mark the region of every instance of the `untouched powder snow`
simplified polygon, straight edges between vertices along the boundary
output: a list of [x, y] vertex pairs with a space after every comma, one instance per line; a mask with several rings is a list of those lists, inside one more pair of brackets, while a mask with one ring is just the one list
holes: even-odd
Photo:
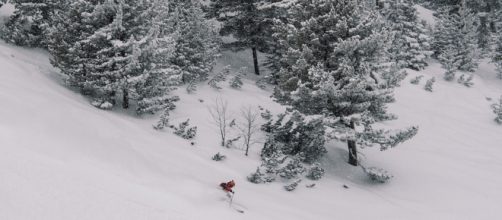
[[[218, 136], [207, 109], [218, 97], [229, 102], [229, 108], [237, 119], [239, 109], [246, 105], [261, 106], [278, 113], [283, 109], [269, 98], [271, 92], [259, 89], [249, 80], [241, 90], [232, 89], [225, 83], [223, 91], [216, 91], [205, 84], [194, 94], [188, 94], [182, 89], [176, 92], [182, 97], [171, 119], [174, 125], [189, 118], [192, 125], [198, 126], [198, 136], [193, 147], [189, 142], [171, 134], [169, 130], [159, 132], [151, 129], [156, 117], [139, 118], [123, 111], [102, 111], [91, 106], [88, 99], [64, 87], [56, 70], [51, 67], [46, 52], [16, 47], [0, 42], [0, 219], [91, 219], [116, 220], [159, 219], [296, 219], [300, 220], [357, 219], [497, 219], [502, 216], [502, 127], [494, 122], [490, 106], [502, 93], [502, 81], [495, 79], [494, 67], [484, 62], [476, 74], [473, 88], [467, 88], [457, 83], [442, 80], [443, 71], [436, 62], [422, 72], [409, 71], [410, 75], [396, 91], [397, 102], [389, 109], [400, 118], [382, 125], [396, 129], [416, 124], [421, 128], [415, 139], [387, 152], [379, 152], [377, 148], [363, 149], [363, 163], [368, 166], [382, 167], [396, 176], [388, 184], [376, 184], [369, 181], [360, 168], [350, 167], [346, 162], [347, 151], [344, 145], [334, 143], [328, 146], [329, 154], [323, 162], [327, 175], [311, 189], [305, 187], [310, 181], [303, 181], [295, 192], [286, 192], [279, 183], [257, 185], [247, 182], [246, 178], [259, 164], [260, 143], [253, 146], [249, 157], [245, 157], [242, 149], [226, 149], [218, 146]], [[225, 195], [218, 187], [218, 183], [232, 179], [237, 182], [234, 204], [245, 211], [244, 215], [229, 208]], [[432, 93], [423, 90], [424, 82], [434, 75], [437, 80]], [[217, 151], [227, 155], [228, 159], [222, 162], [215, 162], [210, 159]], [[426, 76], [419, 85], [411, 85], [408, 80], [418, 75]]]
[[426, 23], [432, 26], [435, 26], [436, 22], [437, 22], [434, 15], [434, 11], [430, 10], [419, 5], [416, 5], [414, 6], [418, 13], [419, 19], [426, 21]]

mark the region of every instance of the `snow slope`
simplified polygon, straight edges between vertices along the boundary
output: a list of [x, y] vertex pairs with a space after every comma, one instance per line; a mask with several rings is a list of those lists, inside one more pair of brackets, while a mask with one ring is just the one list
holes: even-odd
[[[495, 79], [493, 66], [484, 62], [475, 76], [473, 88], [467, 88], [454, 82], [446, 82], [441, 79], [443, 71], [436, 62], [422, 72], [409, 71], [410, 75], [396, 92], [397, 102], [389, 107], [401, 119], [387, 123], [383, 126], [399, 128], [411, 125], [420, 125], [419, 134], [409, 142], [383, 153], [371, 148], [363, 150], [364, 165], [386, 168], [396, 177], [389, 183], [382, 185], [370, 182], [360, 169], [345, 164], [347, 152], [344, 145], [335, 143], [328, 146], [329, 153], [323, 163], [327, 168], [327, 175], [312, 190], [303, 186], [312, 182], [304, 181], [295, 192], [285, 192], [280, 183], [257, 185], [246, 182], [246, 176], [258, 166], [259, 144], [253, 146], [250, 157], [245, 157], [242, 149], [225, 149], [218, 146], [218, 136], [207, 109], [217, 97], [228, 101], [235, 118], [243, 105], [262, 106], [277, 113], [283, 109], [269, 98], [271, 92], [259, 89], [249, 80], [240, 91], [226, 87], [220, 92], [202, 84], [196, 94], [187, 94], [182, 88], [177, 92], [182, 99], [172, 117], [173, 124], [191, 118], [191, 124], [199, 126], [195, 146], [171, 134], [169, 130], [162, 132], [154, 131], [151, 127], [156, 117], [138, 118], [125, 111], [102, 111], [91, 106], [86, 98], [64, 87], [56, 70], [50, 66], [47, 54], [42, 51], [11, 46], [0, 42], [0, 219], [66, 219], [132, 219], [296, 219], [301, 220], [350, 219], [498, 219], [502, 217], [502, 143], [502, 126], [497, 125], [489, 107], [502, 93], [502, 81]], [[216, 186], [223, 180], [236, 179], [235, 206], [246, 210], [243, 215], [230, 209], [223, 192]], [[248, 54], [225, 54], [219, 67], [228, 64], [239, 66], [247, 59]], [[425, 80], [434, 76], [438, 79], [433, 93], [423, 90]], [[217, 151], [227, 155], [228, 160], [216, 163], [210, 159]], [[420, 85], [411, 85], [408, 80], [418, 75], [425, 75]]]

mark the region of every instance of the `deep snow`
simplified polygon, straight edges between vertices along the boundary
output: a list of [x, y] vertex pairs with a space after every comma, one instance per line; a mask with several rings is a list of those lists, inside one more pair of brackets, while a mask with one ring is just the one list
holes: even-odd
[[[217, 97], [228, 101], [235, 118], [243, 105], [261, 106], [278, 113], [283, 109], [269, 98], [270, 92], [258, 88], [249, 79], [241, 90], [232, 89], [226, 84], [221, 92], [202, 84], [196, 94], [188, 94], [181, 88], [178, 92], [182, 100], [173, 114], [172, 122], [180, 122], [188, 118], [199, 128], [195, 146], [167, 131], [159, 132], [151, 129], [156, 117], [136, 117], [125, 111], [103, 111], [90, 106], [89, 100], [65, 87], [57, 71], [50, 66], [47, 55], [44, 51], [16, 47], [0, 42], [0, 219], [185, 219], [420, 219], [498, 219], [502, 217], [502, 140], [502, 127], [494, 122], [490, 106], [502, 93], [502, 80], [496, 80], [493, 65], [483, 62], [475, 76], [473, 88], [467, 88], [459, 84], [442, 80], [443, 71], [439, 64], [432, 62], [430, 67], [420, 72], [408, 71], [410, 75], [396, 91], [397, 102], [389, 108], [400, 117], [398, 121], [387, 122], [384, 126], [400, 128], [412, 125], [420, 125], [420, 131], [414, 139], [386, 152], [379, 152], [377, 148], [364, 149], [363, 164], [385, 168], [395, 176], [389, 184], [375, 184], [370, 182], [360, 169], [346, 165], [346, 150], [344, 145], [334, 143], [328, 146], [329, 153], [323, 163], [327, 168], [327, 175], [312, 189], [303, 187], [311, 182], [305, 180], [295, 192], [285, 192], [280, 183], [256, 185], [248, 182], [245, 177], [259, 165], [258, 155], [260, 144], [254, 145], [248, 158], [241, 149], [225, 149], [218, 146], [218, 135], [207, 110]], [[237, 183], [234, 203], [246, 211], [242, 214], [230, 209], [223, 192], [217, 186], [221, 181], [235, 179]], [[237, 55], [227, 54], [218, 65], [231, 64], [238, 66], [249, 56], [244, 53]], [[434, 76], [438, 79], [431, 94], [423, 89], [425, 80]], [[228, 160], [216, 163], [210, 159], [217, 151], [227, 155]], [[426, 76], [419, 85], [411, 85], [408, 80], [418, 75]]]

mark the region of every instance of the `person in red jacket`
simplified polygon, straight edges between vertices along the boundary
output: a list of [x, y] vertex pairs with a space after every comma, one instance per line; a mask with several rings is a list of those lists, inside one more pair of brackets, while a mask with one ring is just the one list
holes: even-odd
[[231, 189], [235, 186], [235, 184], [234, 180], [232, 180], [226, 183], [221, 183], [220, 185], [225, 192], [229, 193], [233, 193], [235, 192]]

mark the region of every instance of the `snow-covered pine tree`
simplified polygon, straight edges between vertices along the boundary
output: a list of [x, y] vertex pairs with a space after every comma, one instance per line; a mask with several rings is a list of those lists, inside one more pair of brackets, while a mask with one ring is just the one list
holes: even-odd
[[212, 69], [219, 54], [220, 40], [215, 28], [205, 17], [200, 4], [194, 1], [176, 0], [170, 2], [172, 19], [174, 22], [174, 27], [180, 37], [176, 39], [176, 44], [174, 53], [170, 60], [173, 65], [180, 69], [182, 77], [182, 82], [186, 84], [195, 83], [202, 81], [207, 80], [208, 74]]
[[211, 87], [219, 90], [223, 88], [218, 84], [221, 82], [226, 81], [227, 77], [230, 73], [230, 66], [225, 66], [225, 67], [208, 81], [208, 85], [212, 86]]
[[429, 92], [433, 92], [433, 86], [436, 80], [435, 81], [435, 77], [434, 77], [430, 78], [430, 79], [426, 81], [426, 83], [424, 87], [425, 90]]
[[466, 78], [466, 74], [462, 74], [457, 81], [459, 83], [467, 87], [470, 87], [474, 85], [473, 81], [472, 83], [473, 78], [473, 74], [469, 74]]
[[459, 7], [458, 12], [451, 12], [450, 7], [440, 9], [439, 17], [439, 21], [436, 26], [434, 33], [434, 38], [433, 47], [436, 57], [438, 58], [450, 47], [456, 50], [456, 60], [452, 62], [457, 65], [455, 69], [472, 72], [478, 67], [478, 54], [475, 21], [475, 17], [466, 7]]
[[132, 19], [130, 11], [132, 6], [126, 3], [125, 0], [121, 0], [116, 3], [112, 1], [105, 1], [103, 15], [107, 16], [109, 20], [99, 20], [105, 24], [86, 39], [81, 42], [87, 46], [93, 46], [95, 51], [94, 56], [86, 60], [88, 64], [87, 67], [91, 73], [85, 80], [85, 86], [91, 88], [91, 90], [96, 91], [100, 99], [108, 101], [115, 105], [117, 96], [121, 93], [123, 94], [122, 107], [129, 108], [129, 93], [126, 88], [126, 80], [131, 71], [133, 65], [139, 65], [137, 61], [135, 63], [133, 52], [138, 52], [133, 49], [135, 45], [135, 39], [127, 33], [131, 29], [129, 20]]
[[282, 56], [279, 89], [274, 96], [281, 102], [291, 105], [304, 114], [311, 115], [323, 115], [325, 119], [323, 124], [327, 127], [331, 137], [347, 142], [349, 150], [349, 163], [356, 166], [360, 163], [357, 156], [357, 144], [367, 146], [380, 145], [381, 149], [385, 150], [411, 138], [417, 133], [418, 127], [412, 127], [405, 130], [394, 132], [373, 128], [375, 122], [396, 118], [386, 112], [386, 104], [393, 101], [392, 89], [381, 87], [380, 68], [378, 64], [385, 56], [387, 48], [388, 32], [382, 28], [382, 21], [375, 11], [360, 8], [356, 0], [299, 0], [291, 7], [287, 34], [284, 39], [279, 40], [290, 49]]
[[443, 78], [448, 81], [452, 81], [455, 77], [455, 74], [459, 65], [458, 64], [459, 60], [457, 54], [457, 50], [452, 46], [454, 45], [448, 45], [445, 51], [444, 52], [440, 54], [438, 58], [443, 65], [443, 67], [446, 71], [444, 76]]
[[419, 21], [416, 9], [414, 8], [412, 3], [408, 1], [388, 1], [388, 6], [380, 10], [379, 10], [386, 19], [390, 27], [390, 31], [394, 34], [391, 47], [388, 49], [391, 55], [391, 59], [401, 67], [410, 68], [417, 70], [423, 69], [427, 65], [426, 58], [432, 54], [430, 47], [430, 38], [427, 33], [425, 25]]
[[235, 40], [227, 43], [223, 46], [237, 51], [247, 49], [251, 49], [253, 57], [254, 68], [254, 72], [256, 75], [260, 75], [259, 63], [258, 62], [258, 51], [267, 52], [269, 48], [268, 46], [270, 41], [272, 32], [270, 30], [272, 26], [272, 20], [275, 15], [276, 9], [274, 5], [269, 3], [280, 2], [280, 0], [243, 0], [239, 1], [231, 0], [211, 0], [209, 16], [216, 19], [221, 22], [220, 35], [225, 36], [232, 35]]
[[5, 2], [6, 4], [6, 0], [0, 0], [0, 7], [2, 7]]
[[[158, 0], [154, 0], [151, 4], [142, 7], [147, 11], [143, 13], [134, 20], [136, 23], [135, 27], [143, 27], [146, 35], [136, 41], [136, 46], [133, 51], [131, 62], [129, 64], [131, 70], [127, 77], [126, 81], [127, 89], [131, 92], [131, 96], [137, 100], [137, 106], [136, 111], [138, 114], [149, 113], [154, 113], [161, 110], [166, 111], [171, 110], [175, 108], [174, 102], [178, 101], [179, 97], [170, 95], [170, 92], [176, 88], [173, 86], [180, 85], [182, 76], [180, 68], [169, 62], [174, 54], [176, 42], [180, 36], [177, 29], [172, 26], [175, 22], [169, 12], [169, 2]], [[133, 30], [130, 35], [134, 36], [135, 32]]]
[[496, 38], [495, 43], [495, 48], [492, 54], [492, 62], [495, 64], [497, 73], [497, 77], [500, 79], [502, 79], [502, 35], [498, 35]]
[[90, 65], [89, 60], [96, 56], [96, 52], [100, 49], [84, 41], [92, 35], [102, 24], [101, 20], [112, 19], [112, 13], [105, 14], [105, 5], [101, 4], [93, 3], [89, 1], [66, 1], [60, 8], [54, 11], [51, 23], [47, 29], [47, 46], [51, 56], [51, 64], [60, 69], [62, 73], [66, 75], [68, 84], [79, 88], [83, 94], [92, 95], [93, 91], [86, 84], [87, 78], [91, 78], [92, 74], [88, 65]]
[[67, 4], [62, 0], [14, 0], [9, 2], [14, 4], [15, 8], [14, 14], [8, 19], [0, 35], [6, 42], [22, 46], [37, 47], [46, 48], [46, 29], [51, 22], [51, 16], [54, 10], [60, 9], [61, 6]]
[[491, 106], [495, 115], [496, 115], [495, 121], [499, 124], [502, 124], [502, 95], [499, 100], [499, 103], [494, 104]]
[[[55, 14], [53, 23], [49, 30], [50, 41], [49, 50], [53, 56], [52, 63], [66, 74], [71, 84], [76, 86], [86, 93], [92, 95], [102, 101], [115, 104], [117, 95], [122, 95], [122, 104], [124, 108], [129, 107], [129, 99], [137, 100], [137, 114], [152, 113], [160, 110], [173, 109], [177, 97], [172, 97], [167, 93], [176, 85], [180, 83], [179, 70], [171, 67], [169, 60], [173, 53], [177, 33], [172, 27], [172, 21], [170, 20], [168, 3], [164, 1], [154, 0], [135, 1], [131, 0], [121, 0], [119, 1], [105, 1], [104, 3], [83, 1], [77, 1], [69, 2], [67, 10], [60, 10]], [[63, 33], [60, 28], [67, 30]]]
[[241, 88], [243, 84], [242, 79], [243, 76], [246, 75], [246, 68], [240, 68], [235, 74], [232, 78], [229, 83], [232, 88], [236, 88], [237, 89]]

